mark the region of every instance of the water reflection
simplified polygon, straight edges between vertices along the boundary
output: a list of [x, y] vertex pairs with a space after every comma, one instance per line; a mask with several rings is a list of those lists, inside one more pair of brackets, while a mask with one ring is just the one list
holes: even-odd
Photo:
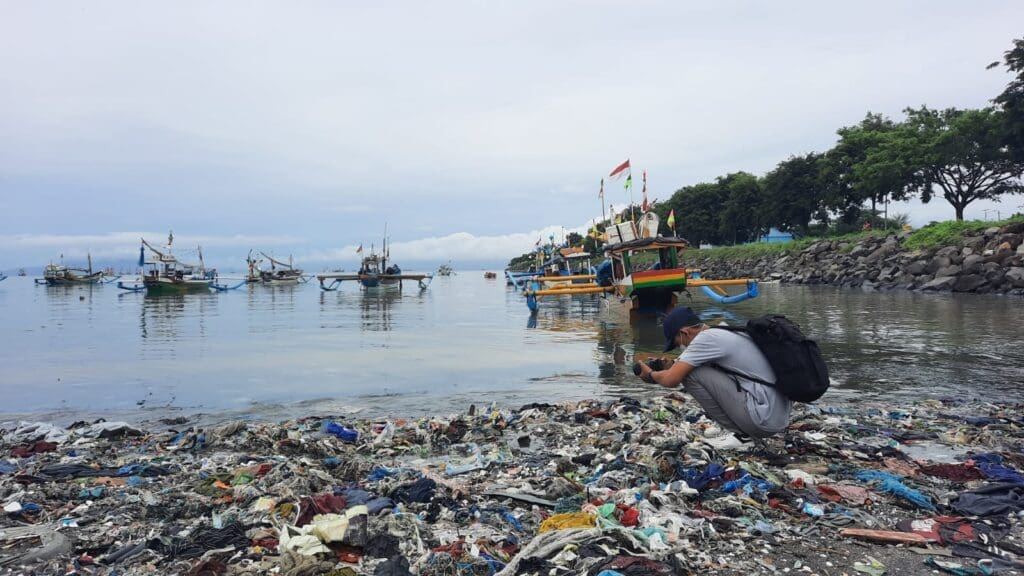
[[[211, 410], [280, 404], [300, 415], [313, 410], [309, 402], [330, 402], [396, 414], [442, 413], [474, 402], [504, 405], [608, 396], [660, 394], [663, 389], [642, 382], [632, 374], [631, 364], [636, 353], [662, 353], [662, 327], [655, 317], [631, 322], [623, 306], [597, 295], [549, 298], [531, 318], [522, 295], [476, 275], [459, 275], [440, 281], [426, 291], [366, 291], [353, 284], [329, 294], [308, 286], [278, 287], [250, 286], [249, 290], [153, 298], [100, 286], [43, 288], [11, 278], [0, 289], [0, 366], [4, 366], [2, 411], [47, 410], [62, 406], [85, 410], [133, 409], [143, 396], [148, 407], [156, 402]], [[695, 295], [691, 304], [705, 319], [739, 324], [766, 313], [784, 313], [820, 342], [837, 386], [825, 397], [828, 403], [954, 395], [966, 398], [1017, 400], [1024, 381], [1024, 350], [1020, 345], [1019, 327], [1024, 324], [1024, 309], [1019, 298], [897, 292], [879, 293], [796, 286], [764, 286], [760, 298], [724, 308]], [[386, 400], [368, 398], [386, 389]]]
[[217, 314], [218, 294], [198, 294], [165, 295], [155, 296], [145, 295], [142, 299], [139, 324], [142, 340], [157, 344], [172, 344], [161, 349], [174, 349], [173, 344], [188, 337], [196, 337], [201, 340], [207, 336], [207, 325]]
[[400, 312], [399, 308], [402, 301], [402, 293], [395, 287], [365, 288], [360, 301], [360, 317], [362, 330], [389, 332], [392, 328], [392, 315]]

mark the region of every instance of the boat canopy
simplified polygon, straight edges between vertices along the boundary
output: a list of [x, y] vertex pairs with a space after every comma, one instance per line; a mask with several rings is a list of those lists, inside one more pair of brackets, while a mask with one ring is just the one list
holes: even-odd
[[689, 244], [685, 239], [677, 237], [660, 237], [645, 238], [635, 239], [605, 246], [605, 253], [616, 253], [628, 251], [645, 250], [653, 250], [665, 248], [672, 248], [683, 249], [687, 248]]

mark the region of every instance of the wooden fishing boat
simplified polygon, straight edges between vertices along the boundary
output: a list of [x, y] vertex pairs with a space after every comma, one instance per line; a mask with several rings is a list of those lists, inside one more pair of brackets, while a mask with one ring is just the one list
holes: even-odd
[[45, 267], [42, 281], [37, 279], [36, 283], [51, 286], [66, 286], [88, 284], [96, 284], [102, 282], [104, 278], [104, 271], [93, 271], [92, 266], [91, 255], [87, 255], [87, 259], [88, 263], [86, 268], [77, 268], [65, 266], [64, 264], [56, 264], [50, 263]]
[[446, 264], [439, 265], [436, 275], [439, 276], [449, 276], [453, 274], [453, 269], [450, 261]]
[[[204, 293], [215, 287], [216, 270], [207, 270], [204, 265], [201, 248], [197, 247], [198, 265], [183, 263], [172, 253], [173, 233], [168, 235], [168, 243], [164, 248], [158, 249], [142, 238], [141, 242], [138, 265], [144, 269], [139, 283], [128, 285], [119, 281], [118, 287], [125, 290], [134, 291], [145, 290], [147, 296], [177, 295], [189, 293]], [[146, 255], [147, 249], [153, 254], [153, 258], [147, 260]]]
[[[381, 253], [377, 254], [372, 245], [368, 255], [363, 257], [359, 271], [355, 274], [333, 273], [326, 273], [317, 275], [320, 287], [323, 291], [336, 291], [344, 281], [356, 281], [365, 289], [395, 288], [401, 290], [403, 281], [416, 281], [420, 289], [426, 289], [434, 276], [430, 274], [404, 274], [397, 264], [388, 264], [389, 252], [386, 235]], [[358, 252], [362, 251], [361, 245]]]
[[304, 282], [308, 280], [303, 275], [303, 270], [294, 267], [291, 254], [287, 263], [277, 260], [261, 251], [260, 254], [270, 262], [271, 266], [271, 270], [259, 270], [259, 277], [260, 281], [268, 285], [294, 285], [300, 282]]
[[[581, 283], [565, 284], [563, 278], [534, 278], [525, 292], [529, 309], [536, 311], [539, 299], [552, 296], [588, 294], [603, 294], [625, 306], [631, 314], [660, 314], [670, 310], [678, 303], [678, 295], [693, 287], [699, 287], [706, 296], [719, 304], [730, 304], [758, 296], [757, 281], [747, 278], [712, 280], [701, 278], [699, 269], [686, 269], [681, 263], [681, 255], [689, 245], [684, 238], [658, 236], [656, 216], [653, 221], [645, 214], [643, 229], [631, 221], [608, 227], [608, 244], [603, 248], [607, 259], [597, 268], [592, 278], [580, 277]], [[728, 291], [742, 286], [744, 291], [733, 294]], [[563, 283], [552, 285], [552, 281]]]

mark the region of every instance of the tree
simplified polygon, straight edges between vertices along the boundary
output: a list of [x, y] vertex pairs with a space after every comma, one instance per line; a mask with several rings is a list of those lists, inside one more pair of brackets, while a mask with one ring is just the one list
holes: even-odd
[[[1000, 108], [1004, 114], [1003, 119], [1003, 142], [1008, 148], [1010, 155], [1017, 160], [1024, 160], [1024, 39], [1013, 40], [1014, 48], [1004, 53], [1004, 62], [1008, 71], [1017, 75], [998, 96], [993, 100]], [[997, 67], [1001, 64], [997, 61], [990, 64], [989, 68]]]
[[725, 200], [722, 187], [714, 183], [701, 183], [696, 185], [685, 187], [675, 192], [669, 201], [662, 208], [666, 213], [674, 208], [677, 232], [692, 244], [698, 246], [702, 243], [722, 244], [719, 223]]
[[[851, 222], [858, 218], [863, 201], [870, 201], [872, 215], [876, 213], [878, 204], [890, 199], [901, 200], [906, 198], [904, 183], [896, 164], [883, 165], [880, 161], [886, 157], [882, 149], [890, 146], [893, 133], [897, 131], [898, 125], [884, 115], [868, 113], [858, 125], [841, 128], [837, 132], [841, 140], [825, 154], [821, 175], [828, 208], [842, 214], [844, 221]], [[876, 160], [869, 167], [866, 163], [870, 155]]]
[[964, 208], [978, 199], [998, 200], [1001, 195], [1024, 192], [1024, 188], [1019, 179], [1024, 172], [1024, 159], [1015, 158], [1004, 144], [1004, 113], [992, 108], [969, 110], [948, 109], [941, 111], [922, 108], [906, 110], [908, 117], [899, 136], [892, 139], [893, 154], [899, 155], [914, 168], [912, 174], [904, 175], [906, 192], [920, 192], [922, 202], [927, 202], [939, 192], [954, 207], [957, 221], [963, 220]]
[[716, 179], [724, 200], [723, 208], [719, 217], [718, 233], [719, 237], [734, 244], [756, 240], [766, 229], [761, 210], [762, 196], [760, 183], [754, 175], [744, 172], [738, 172]]
[[810, 153], [803, 156], [793, 156], [782, 162], [774, 169], [765, 175], [761, 182], [764, 198], [763, 211], [767, 221], [784, 230], [796, 230], [806, 235], [811, 219], [815, 218], [822, 222], [827, 222], [829, 217], [822, 184], [823, 156], [815, 153]]

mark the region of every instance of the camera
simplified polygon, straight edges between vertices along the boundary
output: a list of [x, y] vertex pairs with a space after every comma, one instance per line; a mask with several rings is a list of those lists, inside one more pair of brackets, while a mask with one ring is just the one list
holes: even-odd
[[[661, 371], [667, 368], [667, 362], [661, 358], [650, 358], [644, 362], [653, 370], [651, 371]], [[634, 375], [639, 376], [641, 375], [641, 368], [639, 362], [635, 362], [633, 365], [633, 371]]]

